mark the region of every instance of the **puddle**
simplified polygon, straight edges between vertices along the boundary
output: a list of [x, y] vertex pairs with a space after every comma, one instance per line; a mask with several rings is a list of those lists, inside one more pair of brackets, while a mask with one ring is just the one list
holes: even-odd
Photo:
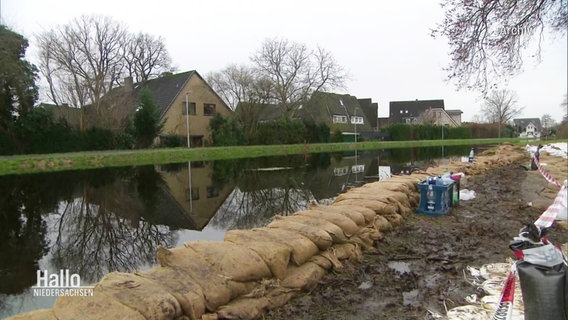
[[396, 271], [400, 273], [400, 274], [409, 273], [411, 272], [410, 267], [410, 263], [401, 261], [391, 261], [388, 263], [388, 267], [391, 269]]

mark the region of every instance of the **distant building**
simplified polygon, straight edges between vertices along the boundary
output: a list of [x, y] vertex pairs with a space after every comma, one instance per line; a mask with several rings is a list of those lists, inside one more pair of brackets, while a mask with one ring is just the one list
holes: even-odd
[[443, 99], [436, 100], [425, 100], [403, 101], [393, 101], [389, 102], [389, 123], [392, 124], [402, 123], [409, 124], [418, 124], [420, 121], [420, 117], [423, 113], [429, 109], [445, 109]]
[[514, 119], [513, 121], [516, 129], [519, 134], [519, 137], [540, 137], [540, 134], [543, 128], [542, 129], [541, 123], [539, 118], [522, 118], [518, 119]]
[[461, 125], [461, 114], [464, 113], [460, 110], [445, 110], [444, 101], [443, 99], [436, 100], [425, 100], [403, 101], [391, 101], [389, 104], [389, 118], [379, 118], [378, 120], [379, 128], [398, 123], [409, 124], [425, 124], [442, 125], [455, 127]]

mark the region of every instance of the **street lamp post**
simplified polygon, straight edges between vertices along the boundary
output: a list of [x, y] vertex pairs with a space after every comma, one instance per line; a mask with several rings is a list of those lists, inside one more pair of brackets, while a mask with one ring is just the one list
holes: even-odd
[[188, 98], [189, 94], [187, 91], [185, 96], [186, 108], [186, 129], [187, 143], [187, 147], [190, 148], [190, 143], [189, 124], [189, 102]]

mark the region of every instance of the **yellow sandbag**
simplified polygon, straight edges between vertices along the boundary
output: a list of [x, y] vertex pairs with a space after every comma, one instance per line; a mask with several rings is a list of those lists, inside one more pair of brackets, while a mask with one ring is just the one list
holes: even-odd
[[341, 208], [345, 210], [350, 210], [358, 212], [362, 214], [365, 220], [365, 224], [371, 223], [376, 215], [375, 211], [365, 207], [356, 205], [342, 205], [339, 203], [334, 203], [330, 205], [333, 207]]
[[292, 220], [287, 217], [279, 216], [275, 216], [273, 221], [266, 226], [269, 228], [278, 228], [292, 230], [297, 232], [306, 237], [316, 244], [320, 250], [325, 250], [331, 246], [333, 242], [332, 237], [326, 232], [322, 229], [317, 227], [296, 222]]
[[202, 289], [204, 296], [207, 310], [216, 311], [218, 307], [227, 303], [234, 297], [233, 289], [229, 287], [229, 280], [225, 277], [215, 271], [214, 267], [199, 259], [199, 256], [193, 251], [184, 247], [179, 247], [168, 249], [162, 247], [158, 247], [157, 254], [157, 260], [162, 267], [171, 267], [185, 274], [195, 281]]
[[346, 199], [338, 200], [336, 199], [332, 205], [359, 205], [367, 208], [373, 210], [377, 214], [383, 215], [388, 214], [396, 214], [398, 207], [397, 205], [377, 200], [361, 199]]
[[[241, 230], [242, 232], [247, 234], [247, 236], [260, 241], [273, 241], [288, 246], [291, 250], [290, 260], [295, 264], [300, 265], [319, 252], [318, 248], [312, 241], [298, 233], [290, 230], [271, 228], [257, 228], [250, 230]], [[227, 238], [226, 234], [225, 238]]]
[[272, 277], [272, 274], [266, 264], [258, 254], [247, 248], [230, 242], [208, 241], [196, 241], [183, 244], [187, 248], [193, 250], [207, 262], [212, 265], [223, 275], [234, 281], [245, 282], [259, 280]]
[[332, 245], [328, 250], [324, 251], [319, 254], [312, 257], [309, 261], [316, 264], [326, 270], [333, 268], [335, 270], [339, 270], [343, 268], [342, 264], [339, 260], [335, 253], [335, 249]]
[[343, 194], [339, 196], [349, 196], [354, 197], [354, 195], [360, 196], [364, 196], [369, 199], [374, 199], [381, 200], [387, 202], [398, 202], [403, 204], [408, 207], [410, 206], [409, 202], [408, 195], [405, 193], [383, 189], [378, 185], [374, 188], [365, 188], [351, 189], [353, 190]]
[[337, 225], [342, 229], [346, 236], [350, 236], [356, 233], [360, 229], [354, 221], [347, 217], [341, 214], [333, 212], [326, 212], [311, 210], [302, 210], [293, 214], [296, 215], [308, 216], [312, 217], [326, 220]]
[[398, 214], [394, 213], [396, 214], [384, 215], [384, 216], [391, 224], [391, 225], [395, 227], [398, 226], [402, 223], [404, 219], [403, 218], [400, 214]]
[[365, 221], [365, 217], [361, 213], [354, 210], [350, 210], [342, 208], [335, 206], [323, 206], [320, 205], [316, 206], [310, 206], [309, 210], [320, 211], [325, 213], [326, 212], [332, 212], [340, 214], [345, 216], [352, 220], [356, 225], [360, 227], [365, 226], [366, 222]]
[[362, 261], [363, 257], [363, 255], [360, 248], [357, 244], [347, 243], [345, 244], [341, 244], [335, 245], [332, 247], [337, 258], [341, 260], [345, 260], [346, 259], [354, 261]]
[[103, 277], [95, 288], [94, 295], [103, 293], [114, 298], [121, 303], [126, 306], [141, 313], [147, 319], [175, 319], [183, 314], [181, 307], [177, 299], [168, 292], [158, 283], [149, 279], [130, 273], [111, 272]]
[[393, 229], [393, 227], [392, 225], [384, 216], [380, 215], [376, 215], [373, 224], [376, 229], [380, 231], [389, 231]]
[[239, 298], [232, 301], [228, 304], [224, 306], [220, 307], [217, 313], [219, 319], [235, 320], [250, 319], [257, 319], [267, 310], [270, 304], [267, 298], [263, 296], [264, 297], [252, 298]]
[[350, 192], [341, 194], [336, 198], [335, 202], [341, 202], [345, 200], [369, 201], [377, 201], [382, 202], [386, 204], [390, 204], [394, 206], [395, 210], [398, 208], [397, 204], [398, 200], [390, 194], [383, 194], [376, 192], [377, 193], [371, 192], [372, 188], [366, 191], [368, 192]]
[[37, 310], [20, 314], [3, 319], [5, 320], [58, 320], [55, 316], [52, 309], [39, 309], [41, 310]]
[[292, 248], [285, 244], [267, 239], [259, 233], [254, 233], [249, 230], [230, 230], [225, 233], [224, 241], [241, 245], [250, 249], [257, 253], [264, 261], [274, 276], [279, 279], [283, 279], [286, 273], [287, 267], [289, 263], [292, 252]]
[[162, 286], [173, 296], [177, 299], [184, 313], [191, 320], [201, 319], [201, 317], [205, 312], [205, 298], [201, 287], [190, 277], [176, 269], [167, 267], [158, 267], [142, 272], [135, 272], [136, 275], [153, 280]]
[[345, 235], [343, 230], [338, 226], [326, 220], [322, 219], [315, 218], [307, 216], [293, 215], [288, 217], [289, 220], [300, 223], [320, 228], [326, 232], [332, 237], [333, 243], [343, 243], [349, 241]]
[[137, 311], [119, 302], [113, 297], [101, 292], [94, 292], [93, 296], [85, 297], [78, 297], [62, 296], [57, 298], [52, 308], [53, 313], [58, 320], [74, 320], [78, 319], [101, 320], [113, 319], [126, 320], [146, 320], [147, 318]]
[[286, 277], [281, 283], [282, 286], [286, 288], [293, 288], [302, 290], [307, 291], [314, 289], [326, 273], [327, 271], [323, 268], [316, 264], [312, 262], [306, 262], [306, 263], [296, 268], [291, 268], [289, 273]]

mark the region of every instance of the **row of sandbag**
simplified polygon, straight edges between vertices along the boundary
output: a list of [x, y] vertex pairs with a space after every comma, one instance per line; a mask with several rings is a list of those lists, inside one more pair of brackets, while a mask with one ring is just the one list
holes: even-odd
[[160, 266], [147, 271], [129, 273], [111, 272], [98, 282], [91, 297], [59, 297], [51, 309], [40, 310], [16, 316], [12, 319], [187, 319], [255, 319], [267, 310], [283, 305], [299, 291], [313, 289], [330, 268], [342, 268], [341, 259], [361, 259], [361, 249], [372, 250], [374, 241], [382, 237], [382, 233], [401, 223], [403, 219], [419, 201], [416, 185], [425, 175], [393, 177], [389, 180], [364, 185], [342, 194], [329, 206], [316, 205], [288, 216], [277, 216], [266, 227], [249, 230], [228, 230], [223, 241], [200, 241], [187, 243], [182, 247], [158, 249], [157, 258]]
[[53, 307], [16, 316], [11, 319], [199, 319], [255, 319], [265, 311], [284, 304], [299, 291], [312, 289], [330, 268], [341, 268], [341, 259], [361, 259], [361, 248], [372, 249], [373, 241], [381, 237], [381, 232], [398, 225], [419, 202], [419, 195], [416, 189], [417, 184], [427, 176], [440, 174], [444, 171], [463, 171], [473, 174], [484, 171], [493, 165], [500, 165], [518, 160], [521, 155], [513, 146], [500, 146], [494, 154], [475, 158], [474, 165], [457, 163], [406, 176], [397, 176], [385, 181], [370, 183], [342, 194], [329, 206], [314, 206], [286, 217], [277, 217], [265, 228], [228, 231], [223, 242], [191, 242], [182, 247], [170, 249], [158, 248], [158, 261], [161, 266], [144, 272], [126, 273], [113, 272], [104, 277], [96, 286], [94, 297], [59, 297]]

